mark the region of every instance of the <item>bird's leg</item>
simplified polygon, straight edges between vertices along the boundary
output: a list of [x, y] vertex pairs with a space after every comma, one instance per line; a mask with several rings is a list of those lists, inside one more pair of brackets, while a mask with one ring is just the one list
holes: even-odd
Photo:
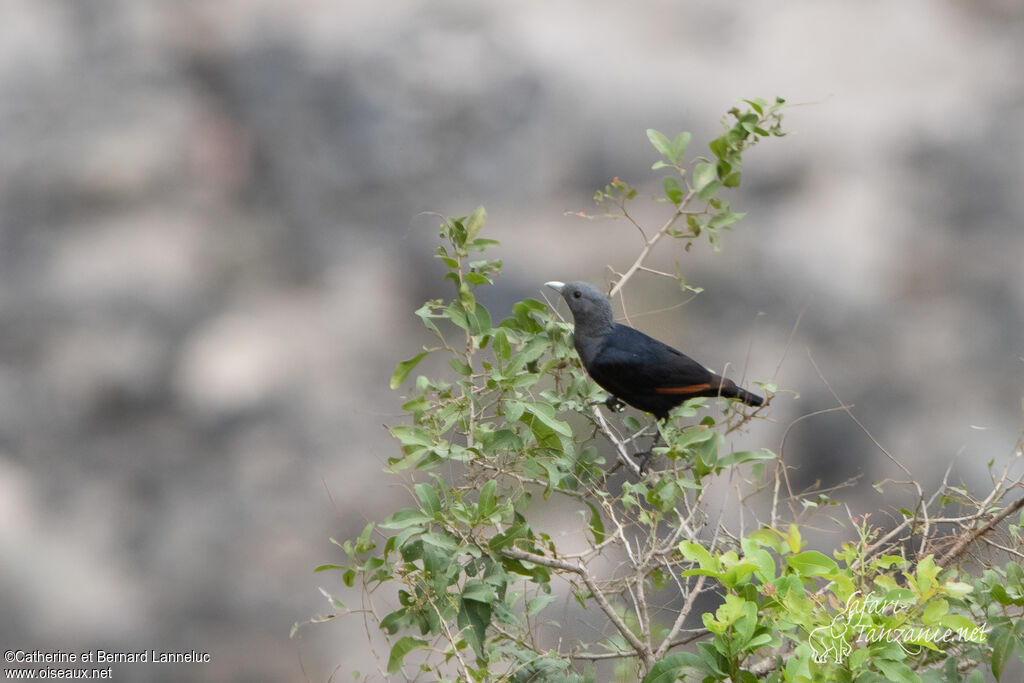
[[653, 450], [658, 446], [662, 439], [660, 430], [657, 430], [653, 441], [648, 450], [642, 452], [638, 452], [633, 455], [635, 457], [639, 466], [640, 474], [642, 475], [646, 474], [647, 467], [654, 455]]
[[617, 397], [613, 395], [609, 395], [607, 399], [604, 402], [605, 406], [612, 412], [622, 412], [625, 407], [625, 403]]

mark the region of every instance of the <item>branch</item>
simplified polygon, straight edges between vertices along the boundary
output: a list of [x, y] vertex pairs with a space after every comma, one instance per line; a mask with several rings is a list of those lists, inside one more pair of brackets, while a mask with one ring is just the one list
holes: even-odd
[[645, 668], [649, 669], [655, 662], [652, 653], [622, 619], [609, 602], [605, 594], [599, 587], [594, 579], [582, 565], [524, 551], [513, 548], [508, 548], [500, 551], [502, 555], [511, 559], [525, 561], [560, 570], [578, 575], [590, 591], [599, 606], [619, 632], [627, 641], [644, 662]]
[[619, 461], [625, 464], [638, 478], [642, 478], [643, 474], [639, 465], [631, 456], [625, 447], [625, 443], [616, 437], [616, 436], [596, 404], [591, 405], [592, 412], [602, 433], [614, 444], [618, 453], [618, 457]]
[[849, 405], [842, 401], [822, 372], [808, 349], [808, 357], [819, 377], [841, 408], [854, 422], [881, 452], [885, 455], [906, 474], [910, 482], [916, 489], [918, 496], [918, 509], [923, 517], [922, 543], [918, 551], [919, 556], [923, 555], [930, 530], [930, 522], [922, 488], [909, 469], [886, 449], [870, 432], [866, 427], [853, 413]]
[[966, 548], [972, 543], [979, 538], [990, 531], [1010, 515], [1024, 507], [1024, 497], [1022, 497], [996, 515], [987, 523], [978, 529], [962, 535], [950, 551], [939, 560], [936, 564], [944, 567], [961, 555]]
[[[599, 660], [636, 657], [636, 652], [613, 651], [602, 653], [588, 653], [570, 654], [561, 655], [573, 659], [593, 661]], [[684, 638], [680, 638], [668, 644], [668, 649], [684, 645], [686, 645], [712, 633], [706, 629], [698, 629], [690, 635]], [[657, 654], [656, 658], [661, 658]]]
[[463, 676], [465, 676], [465, 680], [472, 680], [465, 660], [459, 650], [458, 641], [452, 633], [445, 618], [440, 612], [435, 603], [433, 601], [429, 602], [437, 614], [440, 623], [449, 642], [462, 671]]
[[611, 289], [608, 298], [612, 298], [619, 293], [627, 281], [640, 269], [656, 243], [670, 231], [675, 223], [683, 214], [683, 209], [694, 194], [692, 190], [682, 200], [673, 214], [653, 237], [644, 239], [644, 246], [636, 260], [621, 276]]
[[667, 653], [669, 649], [679, 644], [675, 639], [682, 627], [685, 619], [691, 611], [694, 602], [697, 596], [701, 593], [706, 576], [699, 574], [693, 587], [687, 595], [683, 606], [680, 611], [668, 634], [656, 650], [655, 655], [655, 659], [661, 659]]

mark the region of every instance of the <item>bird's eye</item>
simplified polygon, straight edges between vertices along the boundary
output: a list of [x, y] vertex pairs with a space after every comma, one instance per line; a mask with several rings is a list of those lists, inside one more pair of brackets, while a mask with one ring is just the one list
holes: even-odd
[[582, 294], [581, 295], [581, 291], [577, 290], [573, 292], [574, 299], [575, 298], [580, 298]]

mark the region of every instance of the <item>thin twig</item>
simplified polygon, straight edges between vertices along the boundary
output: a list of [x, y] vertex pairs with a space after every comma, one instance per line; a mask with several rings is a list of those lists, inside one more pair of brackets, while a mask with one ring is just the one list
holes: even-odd
[[884, 447], [871, 433], [866, 427], [854, 414], [848, 405], [843, 402], [826, 378], [815, 361], [808, 347], [807, 353], [809, 360], [823, 383], [841, 408], [854, 422], [881, 452], [885, 455], [905, 473], [916, 489], [918, 496], [917, 510], [919, 510], [924, 520], [921, 545], [919, 549], [919, 555], [923, 555], [930, 528], [927, 507], [924, 503], [924, 495], [921, 486], [914, 478], [910, 470]]
[[639, 255], [632, 265], [627, 269], [613, 286], [608, 294], [610, 299], [619, 293], [627, 281], [639, 270], [657, 242], [669, 233], [676, 221], [683, 215], [682, 207], [686, 206], [695, 193], [691, 190], [684, 198], [674, 213], [663, 225], [656, 234], [649, 238], [644, 235], [644, 245]]
[[644, 662], [645, 667], [649, 669], [654, 663], [652, 653], [622, 619], [609, 602], [606, 596], [584, 566], [580, 564], [520, 550], [513, 548], [506, 548], [499, 551], [505, 556], [511, 559], [531, 562], [539, 565], [572, 573], [580, 577], [601, 609], [619, 632], [623, 636]]
[[966, 534], [962, 535], [950, 551], [935, 563], [940, 566], [945, 566], [954, 560], [973, 542], [990, 531], [1008, 516], [1024, 507], [1024, 497], [1021, 497], [1012, 504], [1005, 508], [991, 519], [984, 525], [978, 529]]
[[631, 456], [625, 446], [624, 442], [617, 438], [607, 421], [596, 404], [591, 406], [592, 412], [602, 433], [614, 444], [618, 453], [618, 457], [619, 461], [626, 465], [637, 477], [642, 477], [642, 473], [639, 465]]
[[694, 585], [686, 595], [684, 603], [672, 626], [664, 639], [655, 652], [654, 656], [655, 660], [661, 659], [671, 647], [675, 646], [675, 640], [692, 608], [696, 598], [702, 591], [703, 585], [707, 577], [704, 575], [698, 575]]
[[1014, 555], [1021, 558], [1024, 558], [1024, 553], [1005, 546], [994, 541], [988, 538], [983, 537], [979, 540], [981, 540], [985, 543], [990, 545], [1000, 550], [1009, 554]]

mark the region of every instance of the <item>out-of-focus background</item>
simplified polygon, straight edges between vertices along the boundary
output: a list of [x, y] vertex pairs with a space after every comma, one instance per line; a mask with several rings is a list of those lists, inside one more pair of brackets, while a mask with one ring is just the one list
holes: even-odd
[[[408, 495], [381, 470], [395, 448], [381, 425], [401, 421], [400, 393], [386, 389], [392, 368], [426, 341], [412, 312], [425, 298], [448, 295], [432, 256], [438, 219], [422, 212], [464, 216], [481, 203], [489, 209], [488, 235], [503, 241], [504, 274], [485, 300], [497, 320], [548, 279], [608, 281], [607, 265], [625, 268], [639, 249], [636, 234], [623, 222], [582, 220], [565, 212], [592, 209], [592, 191], [617, 175], [654, 194], [660, 184], [644, 129], [694, 132], [693, 154], [717, 133], [719, 117], [743, 97], [787, 97], [786, 136], [751, 150], [733, 205], [749, 215], [724, 240], [723, 252], [664, 250], [652, 265], [680, 271], [705, 292], [685, 306], [633, 319], [634, 324], [747, 381], [776, 379], [784, 390], [750, 437], [773, 449], [794, 418], [835, 405], [823, 376], [884, 445], [931, 487], [954, 458], [953, 477], [983, 487], [985, 462], [1009, 460], [1021, 426], [1024, 373], [1024, 78], [1024, 6], [1011, 0], [761, 4], [660, 0], [645, 3], [262, 0], [258, 2], [13, 0], [0, 5], [0, 644], [4, 649], [208, 651], [210, 664], [114, 668], [116, 677], [141, 681], [348, 680], [354, 668], [374, 675], [380, 665], [359, 618], [304, 628], [289, 640], [290, 625], [330, 609], [316, 588], [322, 585], [359, 607], [335, 575], [311, 573], [314, 566], [339, 559], [327, 537], [350, 538]], [[802, 421], [791, 431], [784, 455], [800, 468], [797, 484], [832, 483], [860, 474], [863, 483], [843, 496], [857, 513], [883, 505], [869, 483], [898, 473], [849, 417], [832, 413]], [[671, 280], [638, 276], [628, 298], [631, 315], [670, 307], [682, 299]]]

